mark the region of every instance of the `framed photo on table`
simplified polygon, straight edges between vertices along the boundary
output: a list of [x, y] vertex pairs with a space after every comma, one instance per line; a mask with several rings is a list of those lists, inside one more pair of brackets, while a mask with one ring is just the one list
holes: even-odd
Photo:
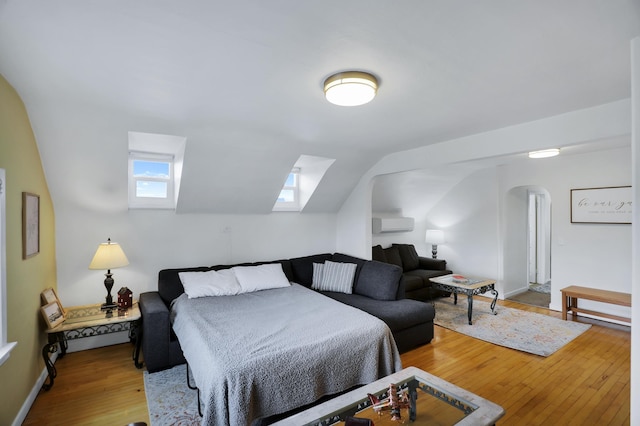
[[63, 307], [54, 289], [50, 287], [41, 292], [41, 301], [43, 306], [47, 305], [51, 303], [57, 303], [59, 306], [62, 313], [63, 317], [66, 317], [65, 309]]
[[59, 302], [51, 302], [40, 308], [41, 312], [47, 326], [50, 329], [54, 328], [63, 322], [65, 318]]
[[23, 259], [27, 259], [39, 253], [39, 212], [40, 208], [39, 203], [40, 200], [38, 195], [26, 192], [22, 192], [22, 232], [23, 254]]

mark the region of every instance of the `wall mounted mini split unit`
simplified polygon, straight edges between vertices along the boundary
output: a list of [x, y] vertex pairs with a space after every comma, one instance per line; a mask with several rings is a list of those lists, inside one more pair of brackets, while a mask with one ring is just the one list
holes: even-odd
[[392, 232], [408, 232], [413, 231], [414, 227], [414, 218], [408, 217], [372, 217], [372, 232], [375, 234], [379, 233]]

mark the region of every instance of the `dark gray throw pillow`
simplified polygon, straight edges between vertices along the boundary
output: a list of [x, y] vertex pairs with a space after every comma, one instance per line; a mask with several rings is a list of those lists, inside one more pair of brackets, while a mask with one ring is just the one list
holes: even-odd
[[398, 247], [394, 246], [392, 246], [387, 248], [383, 249], [385, 254], [386, 262], [392, 264], [399, 266], [401, 268], [403, 268], [402, 260], [400, 255], [399, 252]]
[[387, 262], [386, 256], [385, 255], [384, 250], [381, 245], [377, 245], [372, 247], [372, 260], [374, 260], [382, 262]]
[[362, 267], [358, 278], [353, 290], [353, 293], [379, 300], [396, 300], [396, 296], [398, 289], [400, 278], [402, 274], [402, 269], [398, 266], [386, 263], [375, 261], [368, 261]]
[[414, 270], [419, 268], [419, 257], [415, 249], [414, 245], [410, 244], [393, 244], [393, 247], [397, 247], [402, 263], [403, 269], [405, 272]]

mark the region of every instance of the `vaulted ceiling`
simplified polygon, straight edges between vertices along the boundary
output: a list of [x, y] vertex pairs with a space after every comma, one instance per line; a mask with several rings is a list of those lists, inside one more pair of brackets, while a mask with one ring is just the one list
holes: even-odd
[[[640, 0], [548, 0], [511, 2], [503, 0], [337, 1], [174, 1], [0, 0], [0, 72], [21, 95], [31, 119], [54, 201], [78, 202], [93, 193], [100, 202], [126, 206], [127, 131], [170, 134], [188, 138], [178, 212], [269, 213], [291, 167], [302, 153], [336, 159], [304, 211], [329, 212], [337, 211], [361, 176], [384, 155], [630, 97], [630, 40], [640, 34]], [[334, 106], [323, 99], [322, 82], [331, 74], [348, 69], [372, 72], [381, 81], [377, 97], [370, 104], [352, 108]]]

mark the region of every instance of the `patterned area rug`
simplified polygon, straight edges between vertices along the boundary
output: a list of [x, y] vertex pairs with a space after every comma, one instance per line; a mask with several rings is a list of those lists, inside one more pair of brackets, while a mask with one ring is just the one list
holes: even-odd
[[549, 356], [591, 327], [589, 324], [577, 323], [527, 311], [496, 305], [497, 316], [492, 314], [490, 308], [490, 303], [475, 298], [473, 304], [472, 326], [468, 324], [467, 307], [467, 296], [458, 297], [458, 305], [453, 305], [453, 297], [435, 300], [436, 315], [435, 324], [472, 337], [492, 343], [542, 356]]
[[186, 383], [186, 365], [183, 364], [169, 369], [154, 373], [144, 372], [144, 383], [151, 426], [191, 426], [200, 425], [201, 421], [197, 407], [197, 391], [189, 389]]

